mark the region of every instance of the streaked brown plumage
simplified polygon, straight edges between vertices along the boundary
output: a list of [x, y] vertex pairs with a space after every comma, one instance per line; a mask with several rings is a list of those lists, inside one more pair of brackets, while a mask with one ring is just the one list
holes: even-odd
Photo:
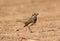
[[[32, 14], [31, 18], [26, 22], [25, 23], [24, 27], [28, 26], [30, 24], [32, 25], [36, 23], [37, 19], [37, 15], [40, 15], [37, 13], [33, 13], [35, 14]], [[33, 24], [31, 24], [31, 23], [32, 23]]]

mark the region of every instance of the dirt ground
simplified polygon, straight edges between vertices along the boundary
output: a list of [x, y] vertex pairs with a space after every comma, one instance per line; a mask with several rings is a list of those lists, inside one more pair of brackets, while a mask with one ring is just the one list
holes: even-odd
[[[60, 0], [0, 0], [0, 41], [60, 41]], [[36, 25], [35, 23], [34, 25], [30, 27], [33, 32], [32, 34], [28, 28], [28, 26], [26, 27], [24, 27], [24, 23], [20, 21], [25, 21], [29, 19], [33, 13], [37, 13], [35, 12], [39, 13], [37, 23], [36, 21]]]

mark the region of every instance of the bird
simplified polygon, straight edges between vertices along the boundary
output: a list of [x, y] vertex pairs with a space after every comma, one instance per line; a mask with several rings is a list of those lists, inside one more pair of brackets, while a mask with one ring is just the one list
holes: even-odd
[[31, 24], [31, 26], [35, 24], [37, 20], [37, 15], [40, 15], [37, 13], [36, 13], [32, 14], [32, 16], [28, 19], [30, 20], [28, 20], [23, 24], [25, 24], [24, 27], [29, 26], [27, 25]]

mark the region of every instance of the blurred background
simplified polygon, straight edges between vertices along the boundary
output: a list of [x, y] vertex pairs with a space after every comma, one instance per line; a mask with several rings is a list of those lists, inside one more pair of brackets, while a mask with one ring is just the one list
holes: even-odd
[[[22, 41], [60, 41], [60, 0], [0, 0], [0, 41], [21, 41], [22, 38], [22, 37], [26, 39], [24, 39]], [[38, 19], [36, 23], [37, 24], [35, 24], [29, 28], [32, 28], [30, 29], [35, 33], [30, 33], [29, 29], [28, 30], [28, 25], [25, 29], [24, 27], [24, 23], [20, 22], [17, 21], [25, 21], [29, 19], [33, 13], [39, 13]]]

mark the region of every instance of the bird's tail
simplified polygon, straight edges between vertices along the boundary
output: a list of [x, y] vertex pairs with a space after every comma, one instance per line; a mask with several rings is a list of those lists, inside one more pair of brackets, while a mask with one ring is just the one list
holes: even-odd
[[23, 23], [25, 24], [24, 27], [28, 26], [29, 23], [27, 22]]
[[25, 24], [24, 27], [26, 27]]

